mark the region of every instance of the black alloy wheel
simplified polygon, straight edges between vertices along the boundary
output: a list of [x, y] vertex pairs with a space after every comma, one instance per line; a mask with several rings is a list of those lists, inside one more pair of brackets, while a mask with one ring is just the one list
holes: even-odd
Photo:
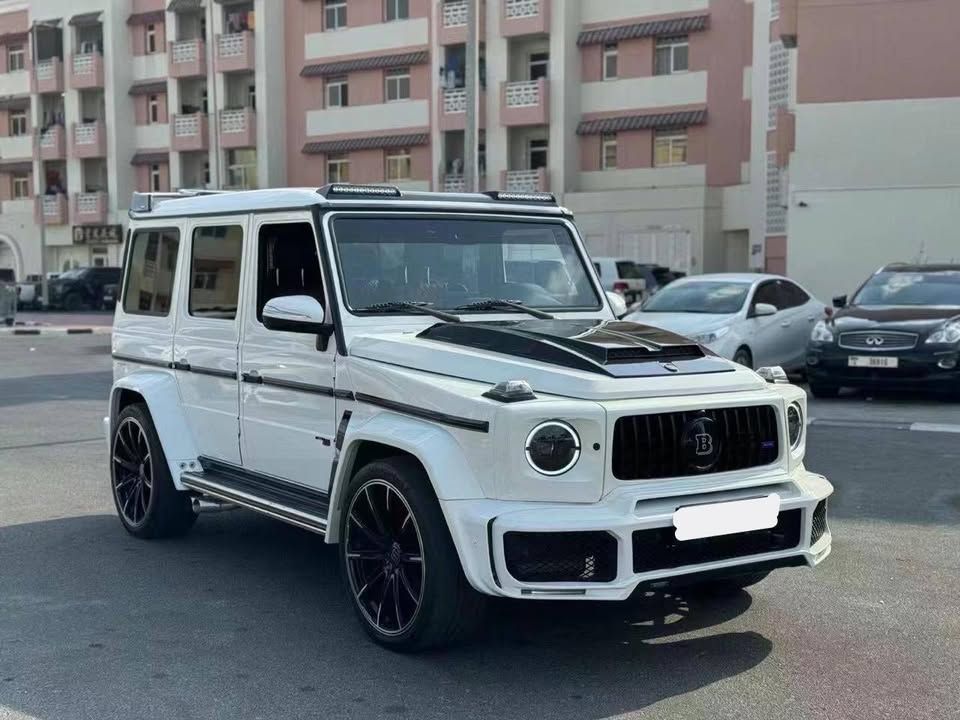
[[126, 417], [118, 426], [115, 434], [112, 460], [113, 466], [113, 488], [118, 510], [128, 525], [135, 528], [143, 525], [153, 496], [153, 460], [146, 431], [135, 417]]

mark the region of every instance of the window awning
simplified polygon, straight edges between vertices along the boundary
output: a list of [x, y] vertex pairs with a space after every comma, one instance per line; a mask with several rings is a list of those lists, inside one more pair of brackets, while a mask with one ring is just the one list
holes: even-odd
[[303, 154], [334, 154], [361, 150], [421, 146], [429, 143], [429, 133], [424, 133], [354, 138], [306, 143], [301, 150]]
[[30, 104], [30, 95], [10, 95], [8, 96], [0, 97], [0, 110], [19, 110], [29, 108]]
[[79, 27], [90, 26], [100, 24], [100, 18], [102, 13], [100, 11], [91, 12], [78, 14], [70, 18], [68, 24], [72, 26]]
[[427, 50], [414, 52], [371, 57], [308, 65], [301, 70], [300, 75], [305, 77], [328, 76], [358, 71], [417, 65], [429, 63], [429, 54]]
[[148, 12], [136, 13], [129, 16], [126, 24], [131, 26], [161, 23], [165, 21], [165, 10], [157, 10]]
[[131, 158], [131, 165], [142, 165], [165, 164], [169, 164], [169, 158], [168, 153], [157, 151], [139, 151]]
[[677, 128], [701, 125], [706, 122], [707, 111], [703, 109], [664, 113], [623, 115], [580, 122], [576, 131], [578, 135], [592, 135], [636, 130]]
[[190, 13], [197, 13], [203, 10], [202, 0], [171, 0], [167, 8], [168, 13], [169, 12], [185, 14]]
[[167, 93], [167, 80], [143, 80], [132, 83], [128, 94], [132, 96], [156, 94]]
[[33, 169], [33, 164], [31, 160], [17, 159], [10, 159], [8, 160], [0, 160], [0, 172], [5, 173], [31, 173]]
[[629, 24], [583, 31], [578, 35], [577, 46], [614, 43], [630, 39], [649, 37], [660, 37], [685, 34], [690, 32], [703, 31], [709, 26], [709, 14], [690, 17], [676, 18]]

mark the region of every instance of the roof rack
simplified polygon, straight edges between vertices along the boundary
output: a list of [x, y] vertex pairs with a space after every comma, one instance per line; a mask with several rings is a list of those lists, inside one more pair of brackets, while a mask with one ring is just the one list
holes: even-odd
[[390, 197], [397, 198], [403, 195], [397, 186], [387, 185], [340, 183], [332, 183], [320, 187], [317, 192], [325, 198], [338, 197]]
[[482, 193], [495, 200], [518, 203], [532, 203], [557, 205], [556, 197], [551, 193], [545, 192], [525, 192], [503, 191], [489, 191]]
[[149, 212], [157, 207], [163, 202], [167, 200], [178, 199], [207, 195], [212, 195], [225, 193], [230, 191], [224, 190], [190, 189], [185, 188], [172, 192], [133, 192], [130, 207], [130, 212]]

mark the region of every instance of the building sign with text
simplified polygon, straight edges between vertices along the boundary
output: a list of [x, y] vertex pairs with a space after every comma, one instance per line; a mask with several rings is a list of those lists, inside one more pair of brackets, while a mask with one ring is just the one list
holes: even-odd
[[123, 229], [121, 224], [113, 225], [85, 225], [73, 227], [73, 245], [81, 245], [117, 244], [122, 242], [123, 236]]

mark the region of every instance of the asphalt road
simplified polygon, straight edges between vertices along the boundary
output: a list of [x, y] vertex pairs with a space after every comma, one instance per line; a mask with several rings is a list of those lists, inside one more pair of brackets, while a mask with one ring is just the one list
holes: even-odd
[[243, 511], [204, 516], [186, 539], [150, 543], [128, 537], [115, 517], [107, 486], [106, 455], [100, 424], [111, 375], [107, 336], [0, 338], [0, 718], [414, 718], [594, 719], [616, 717], [673, 718], [960, 718], [960, 435], [899, 429], [914, 422], [960, 423], [960, 406], [934, 401], [844, 399], [813, 405], [808, 466], [829, 476], [838, 489], [831, 504], [834, 553], [818, 570], [782, 570], [750, 590], [721, 601], [690, 594], [654, 594], [622, 604], [497, 602], [480, 641], [455, 651], [408, 657], [392, 655], [367, 642], [340, 587], [334, 551], [317, 537]]

